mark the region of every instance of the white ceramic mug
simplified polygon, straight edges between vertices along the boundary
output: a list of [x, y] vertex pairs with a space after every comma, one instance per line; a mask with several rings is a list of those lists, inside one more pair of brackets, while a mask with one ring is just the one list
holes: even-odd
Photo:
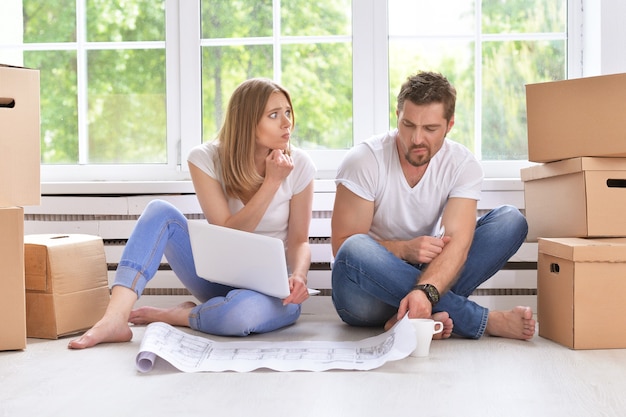
[[444, 326], [442, 322], [431, 319], [419, 318], [412, 319], [409, 319], [414, 328], [417, 342], [415, 350], [409, 355], [413, 357], [428, 357], [433, 334], [442, 333]]

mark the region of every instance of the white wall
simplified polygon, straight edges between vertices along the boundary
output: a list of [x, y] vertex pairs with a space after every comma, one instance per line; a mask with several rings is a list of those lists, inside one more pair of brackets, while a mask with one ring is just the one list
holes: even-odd
[[624, 22], [626, 18], [626, 0], [582, 0], [583, 17], [582, 30], [584, 47], [583, 56], [583, 76], [603, 75], [626, 72], [626, 55], [624, 45], [626, 45], [626, 26]]

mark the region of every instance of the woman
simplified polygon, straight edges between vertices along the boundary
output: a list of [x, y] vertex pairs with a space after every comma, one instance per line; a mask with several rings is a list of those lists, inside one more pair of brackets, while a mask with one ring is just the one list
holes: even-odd
[[[257, 78], [245, 81], [234, 91], [216, 142], [202, 144], [191, 151], [188, 160], [191, 176], [199, 203], [209, 223], [281, 238], [285, 242], [289, 271], [290, 296], [281, 300], [251, 290], [234, 288], [208, 281], [197, 276], [191, 250], [186, 219], [180, 211], [165, 201], [157, 200], [150, 202], [140, 217], [126, 246], [118, 267], [110, 301], [103, 318], [79, 338], [69, 342], [69, 348], [80, 349], [106, 342], [127, 342], [133, 337], [127, 322], [142, 324], [160, 321], [179, 326], [187, 326], [206, 333], [231, 336], [268, 332], [294, 323], [300, 315], [301, 305], [308, 297], [307, 277], [310, 261], [308, 234], [311, 217], [315, 168], [307, 153], [290, 147], [290, 134], [295, 122], [290, 95], [284, 88], [268, 79]], [[156, 272], [163, 254], [179, 278], [201, 304], [189, 302], [167, 309], [148, 307], [132, 308], [148, 282]]]

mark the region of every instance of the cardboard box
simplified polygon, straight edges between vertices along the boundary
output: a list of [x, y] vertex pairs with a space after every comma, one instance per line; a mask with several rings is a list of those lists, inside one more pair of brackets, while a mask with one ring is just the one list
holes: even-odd
[[626, 237], [626, 158], [574, 158], [572, 159], [528, 167], [521, 170], [521, 178], [524, 183], [525, 213], [529, 226], [527, 241], [535, 241], [540, 237], [548, 238], [557, 237]]
[[39, 205], [41, 200], [40, 169], [40, 83], [38, 70], [0, 65], [0, 207]]
[[19, 350], [26, 348], [26, 318], [24, 288], [24, 248], [23, 244], [24, 234], [24, 213], [22, 208], [15, 207], [13, 208], [0, 208], [0, 268], [2, 272], [0, 276], [0, 350]]
[[535, 162], [549, 162], [577, 157], [626, 157], [626, 82], [626, 74], [609, 75], [526, 85], [528, 140], [529, 160]]
[[60, 235], [44, 234], [46, 235], [25, 235], [24, 240], [25, 278], [26, 286], [26, 324], [28, 337], [52, 339], [90, 329], [103, 315], [109, 302], [110, 294], [108, 286], [107, 268], [103, 242], [100, 237], [80, 234]]
[[557, 239], [538, 239], [538, 319], [539, 335], [573, 349], [589, 349], [626, 348], [626, 305], [624, 295], [626, 291], [626, 238], [585, 239], [579, 238], [561, 238]]

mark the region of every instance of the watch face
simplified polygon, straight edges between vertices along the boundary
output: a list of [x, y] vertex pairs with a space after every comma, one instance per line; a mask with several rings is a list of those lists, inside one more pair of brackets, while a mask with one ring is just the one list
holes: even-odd
[[426, 293], [428, 300], [433, 304], [437, 303], [439, 300], [439, 294], [437, 288], [430, 284], [424, 284], [422, 285], [418, 285], [415, 287], [422, 290]]
[[427, 289], [430, 300], [435, 303], [439, 301], [439, 296], [438, 292], [434, 286], [430, 285], [426, 287], [428, 288]]

